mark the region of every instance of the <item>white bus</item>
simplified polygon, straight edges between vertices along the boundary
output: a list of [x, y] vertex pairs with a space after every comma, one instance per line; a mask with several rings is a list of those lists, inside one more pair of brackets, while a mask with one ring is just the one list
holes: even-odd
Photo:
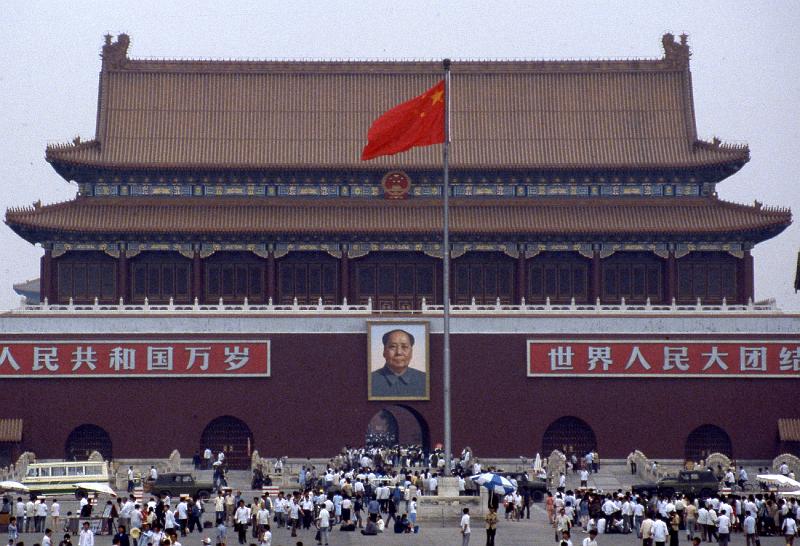
[[76, 498], [89, 491], [104, 490], [109, 488], [110, 475], [107, 461], [80, 461], [73, 462], [33, 463], [28, 465], [22, 484], [29, 488], [32, 497], [37, 496], [47, 496], [69, 494], [75, 494]]

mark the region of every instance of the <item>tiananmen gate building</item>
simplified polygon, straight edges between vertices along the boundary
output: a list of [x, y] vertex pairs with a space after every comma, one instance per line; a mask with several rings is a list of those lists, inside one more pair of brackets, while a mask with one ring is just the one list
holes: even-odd
[[[332, 456], [346, 445], [363, 445], [369, 423], [379, 414], [391, 440], [432, 445], [442, 440], [442, 147], [433, 145], [363, 163], [359, 158], [371, 122], [383, 112], [431, 87], [443, 76], [439, 62], [368, 62], [136, 60], [128, 56], [129, 36], [121, 35], [103, 45], [95, 137], [46, 148], [46, 159], [65, 180], [78, 182], [78, 195], [72, 201], [7, 210], [5, 223], [23, 239], [42, 246], [40, 304], [0, 315], [0, 375], [7, 387], [2, 417], [24, 421], [16, 445], [48, 458], [79, 456], [94, 448], [107, 456], [152, 457], [225, 446], [233, 463], [247, 466], [251, 449], [272, 456]], [[790, 210], [722, 201], [716, 190], [750, 161], [749, 147], [697, 138], [687, 39], [666, 34], [660, 59], [580, 61], [466, 61], [452, 63], [450, 218], [454, 449], [470, 445], [478, 455], [507, 457], [596, 448], [603, 457], [623, 457], [634, 448], [658, 457], [693, 457], [717, 451], [741, 458], [772, 458], [781, 444], [777, 420], [800, 417], [791, 404], [773, 407], [774, 415], [742, 410], [739, 400], [793, 400], [800, 371], [800, 317], [756, 302], [751, 249], [790, 226]], [[372, 374], [382, 367], [382, 332], [416, 332], [411, 366], [426, 374], [424, 395], [377, 396]], [[60, 400], [57, 420], [42, 406]]]

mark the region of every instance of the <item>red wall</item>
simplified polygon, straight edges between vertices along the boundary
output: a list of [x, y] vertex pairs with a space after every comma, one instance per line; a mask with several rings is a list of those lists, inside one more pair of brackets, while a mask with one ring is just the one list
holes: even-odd
[[[63, 458], [64, 442], [72, 429], [84, 423], [96, 424], [110, 433], [115, 457], [166, 457], [175, 447], [186, 457], [198, 449], [203, 428], [215, 417], [232, 415], [246, 422], [254, 434], [254, 446], [264, 456], [330, 457], [346, 444], [362, 446], [367, 425], [373, 414], [392, 403], [367, 401], [366, 334], [277, 334], [268, 336], [272, 344], [272, 377], [261, 379], [102, 379], [4, 380], [4, 416], [24, 418], [24, 446], [44, 458]], [[682, 458], [686, 437], [693, 428], [707, 423], [722, 427], [731, 438], [735, 458], [773, 458], [778, 447], [777, 418], [799, 416], [788, 404], [797, 395], [796, 379], [566, 379], [528, 378], [526, 372], [526, 335], [452, 335], [453, 449], [472, 446], [478, 456], [529, 457], [541, 449], [541, 438], [549, 423], [567, 414], [582, 419], [595, 430], [600, 457], [623, 457], [636, 448], [653, 457]], [[431, 401], [402, 403], [418, 411], [428, 421], [433, 445], [443, 440], [442, 410], [441, 335], [431, 335]], [[775, 400], [788, 401], [784, 411], [760, 409]]]

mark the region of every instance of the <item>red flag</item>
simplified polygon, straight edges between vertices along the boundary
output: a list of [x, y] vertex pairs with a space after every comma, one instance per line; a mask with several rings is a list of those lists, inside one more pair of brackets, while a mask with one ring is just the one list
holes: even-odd
[[373, 122], [368, 133], [368, 142], [362, 151], [361, 160], [368, 160], [379, 156], [396, 154], [417, 146], [424, 146], [445, 142], [444, 120], [445, 112], [444, 89], [445, 83], [443, 79], [429, 90], [415, 98], [399, 105], [386, 112]]

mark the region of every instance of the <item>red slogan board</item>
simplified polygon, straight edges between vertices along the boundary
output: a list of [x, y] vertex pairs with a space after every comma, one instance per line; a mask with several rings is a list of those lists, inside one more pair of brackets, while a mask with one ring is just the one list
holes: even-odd
[[723, 378], [730, 377], [770, 378], [779, 377], [800, 377], [800, 339], [782, 341], [736, 340], [678, 340], [674, 341], [580, 340], [528, 340], [528, 377], [709, 377]]
[[0, 378], [58, 378], [162, 377], [268, 377], [270, 373], [270, 341], [248, 339], [142, 340], [138, 339], [96, 340], [91, 339], [24, 342], [0, 340]]

